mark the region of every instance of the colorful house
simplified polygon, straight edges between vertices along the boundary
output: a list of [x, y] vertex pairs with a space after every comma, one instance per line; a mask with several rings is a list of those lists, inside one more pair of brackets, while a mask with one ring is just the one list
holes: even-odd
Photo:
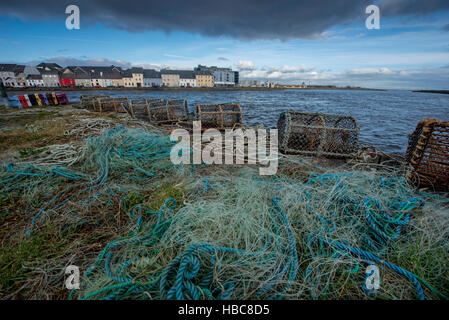
[[43, 82], [45, 87], [58, 87], [61, 85], [59, 80], [59, 76], [62, 71], [63, 73], [63, 68], [57, 64], [55, 63], [42, 63], [36, 66], [37, 71], [38, 70], [42, 77]]
[[186, 71], [182, 70], [184, 71], [179, 71], [180, 78], [179, 82], [179, 86], [185, 88], [192, 88], [196, 87], [196, 76], [194, 72], [192, 71]]
[[163, 69], [161, 71], [162, 85], [166, 87], [179, 87], [180, 79], [179, 71], [173, 70]]
[[213, 87], [214, 85], [214, 77], [211, 72], [207, 71], [197, 71], [196, 74], [196, 86], [199, 87]]
[[144, 87], [161, 87], [162, 85], [162, 80], [161, 73], [156, 71], [157, 70], [149, 69], [144, 69], [143, 78]]
[[33, 75], [28, 75], [26, 80], [27, 86], [28, 87], [44, 87], [44, 82], [42, 78], [42, 75], [38, 74], [39, 75], [31, 74]]

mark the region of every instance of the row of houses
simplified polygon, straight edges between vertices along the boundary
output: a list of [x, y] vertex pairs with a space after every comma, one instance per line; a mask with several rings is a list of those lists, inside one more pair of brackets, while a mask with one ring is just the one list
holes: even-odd
[[241, 87], [257, 87], [274, 88], [277, 86], [276, 83], [267, 81], [253, 80], [244, 80], [239, 83], [240, 88]]
[[238, 85], [239, 79], [239, 73], [228, 68], [208, 67], [200, 65], [192, 70], [179, 70], [163, 69], [159, 71], [135, 67], [130, 69], [124, 70], [120, 67], [114, 66], [68, 66], [64, 68], [54, 63], [41, 63], [35, 67], [13, 64], [0, 64], [0, 77], [6, 87], [15, 87], [19, 88], [28, 87], [123, 87], [128, 88], [151, 87], [223, 87], [229, 87]]

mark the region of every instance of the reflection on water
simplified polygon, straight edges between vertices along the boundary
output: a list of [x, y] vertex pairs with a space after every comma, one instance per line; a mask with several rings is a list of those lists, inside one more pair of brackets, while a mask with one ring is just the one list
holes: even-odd
[[[190, 91], [186, 90], [172, 91], [89, 91], [88, 94], [107, 94], [111, 96], [148, 97], [159, 97], [169, 99], [187, 99], [190, 110], [193, 111], [197, 103], [214, 103], [235, 102], [241, 104], [244, 114], [244, 122], [249, 125], [261, 123], [270, 128], [275, 128], [280, 113], [290, 109], [299, 111], [333, 113], [351, 115], [356, 119], [360, 128], [360, 141], [380, 147], [385, 152], [398, 153], [405, 153], [408, 141], [408, 135], [412, 132], [419, 121], [425, 118], [435, 118], [440, 120], [449, 121], [449, 95], [417, 93], [406, 91], [390, 91], [386, 92], [368, 91], [314, 90], [285, 90], [263, 91]], [[81, 91], [68, 91], [67, 95], [71, 101], [79, 99]], [[14, 95], [18, 93], [10, 93]]]

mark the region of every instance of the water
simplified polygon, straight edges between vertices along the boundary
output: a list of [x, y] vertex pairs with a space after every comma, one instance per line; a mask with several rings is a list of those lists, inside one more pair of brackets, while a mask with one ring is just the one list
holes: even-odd
[[[190, 110], [193, 111], [197, 103], [214, 103], [235, 102], [241, 104], [244, 115], [244, 123], [250, 125], [262, 123], [269, 128], [275, 128], [280, 112], [288, 110], [331, 113], [350, 115], [356, 119], [360, 128], [360, 141], [366, 143], [374, 145], [389, 153], [404, 154], [408, 143], [408, 134], [412, 133], [418, 122], [425, 118], [434, 118], [445, 121], [449, 121], [449, 95], [438, 94], [416, 93], [408, 91], [391, 91], [321, 90], [284, 90], [262, 91], [190, 91], [186, 90], [166, 91], [88, 91], [87, 94], [107, 94], [111, 96], [146, 97], [159, 97], [169, 99], [187, 99]], [[78, 100], [82, 91], [70, 91], [66, 93], [70, 101]]]

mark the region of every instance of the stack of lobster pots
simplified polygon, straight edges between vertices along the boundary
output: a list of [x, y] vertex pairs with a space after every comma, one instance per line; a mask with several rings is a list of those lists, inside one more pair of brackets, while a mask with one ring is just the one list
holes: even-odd
[[53, 92], [54, 93], [40, 94], [32, 94], [18, 95], [17, 97], [22, 107], [42, 106], [61, 105], [66, 105], [70, 103], [67, 97], [64, 93], [57, 94]]

